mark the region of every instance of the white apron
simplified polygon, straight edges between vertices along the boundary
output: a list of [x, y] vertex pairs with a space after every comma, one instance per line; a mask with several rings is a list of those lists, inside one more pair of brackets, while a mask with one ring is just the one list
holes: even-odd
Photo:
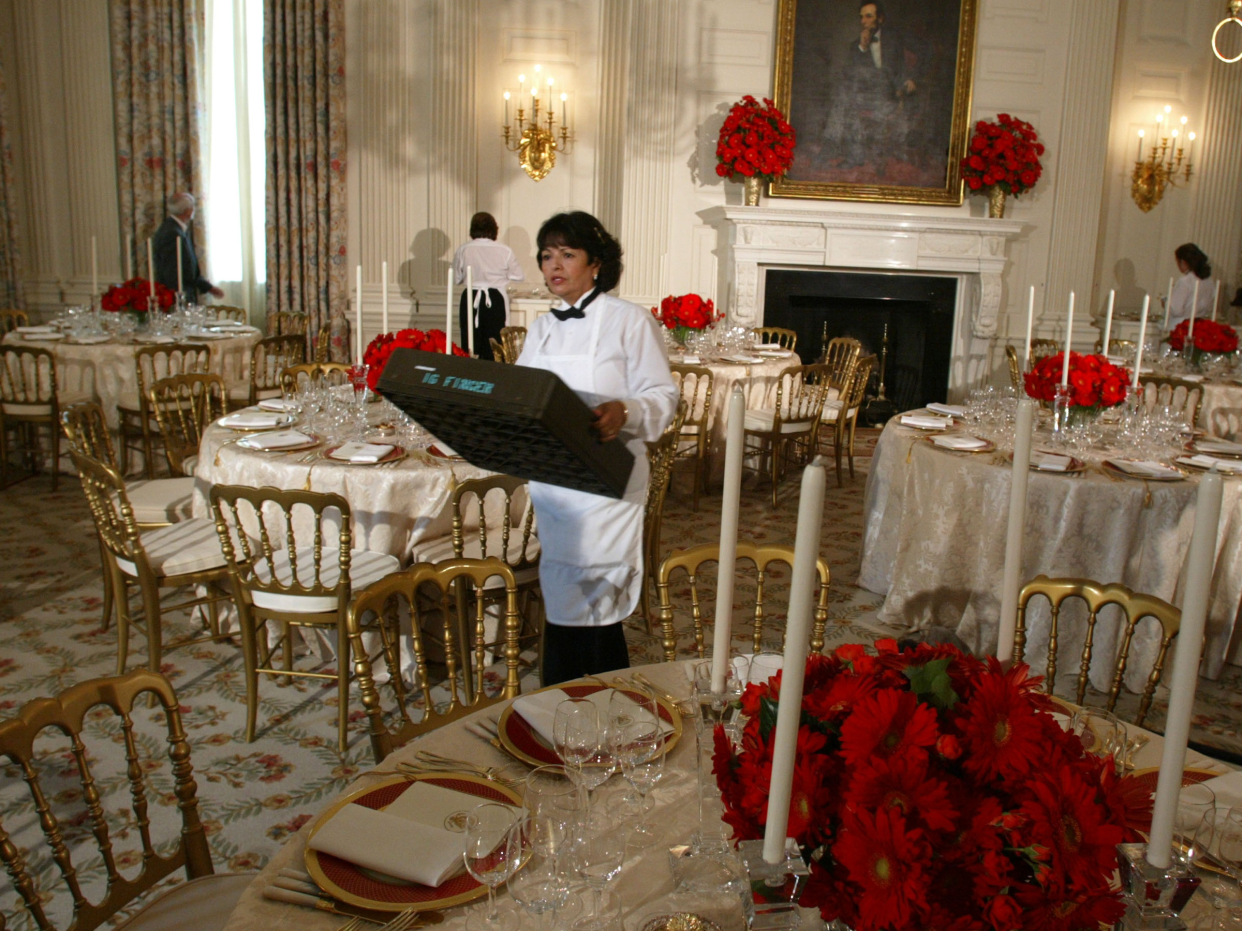
[[[620, 500], [533, 481], [528, 484], [535, 509], [541, 548], [539, 569], [548, 622], [566, 626], [606, 626], [621, 621], [634, 611], [641, 591], [643, 518], [648, 474], [646, 444], [638, 437], [626, 444], [636, 458], [624, 498]], [[546, 334], [523, 364], [555, 373], [591, 408], [609, 399], [596, 393], [595, 360], [603, 311], [593, 314], [589, 347], [585, 354], [555, 355], [545, 354]]]

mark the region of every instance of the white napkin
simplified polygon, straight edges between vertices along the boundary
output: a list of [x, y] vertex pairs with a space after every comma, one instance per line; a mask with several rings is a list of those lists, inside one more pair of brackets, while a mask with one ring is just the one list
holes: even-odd
[[954, 450], [971, 450], [985, 448], [989, 445], [986, 441], [975, 436], [961, 435], [941, 435], [931, 437], [931, 441], [936, 445], [943, 448]]
[[331, 454], [331, 458], [354, 463], [375, 463], [387, 455], [395, 448], [391, 445], [350, 442], [341, 445]]
[[926, 405], [927, 410], [937, 413], [962, 418], [965, 416], [965, 408], [958, 405], [943, 404], [939, 402], [933, 402]]
[[222, 418], [221, 423], [228, 427], [251, 429], [272, 428], [288, 423], [290, 417], [283, 413], [260, 411], [243, 411]]
[[[514, 709], [550, 747], [555, 747], [555, 736], [554, 723], [557, 706], [572, 696], [560, 689], [552, 689], [517, 697], [512, 704]], [[596, 708], [602, 726], [606, 721], [614, 689], [602, 689], [585, 696]], [[665, 735], [671, 731], [671, 725], [661, 719], [661, 730]], [[629, 696], [623, 696], [627, 701]]]
[[310, 436], [295, 430], [288, 430], [248, 437], [240, 441], [238, 445], [256, 449], [269, 450], [300, 446], [314, 442]]
[[343, 806], [309, 841], [310, 848], [399, 879], [415, 882], [435, 888], [453, 875], [463, 866], [466, 835], [431, 826], [352, 803]]
[[1242, 461], [1228, 460], [1201, 454], [1188, 457], [1184, 456], [1176, 460], [1181, 463], [1190, 464], [1205, 469], [1210, 469], [1215, 465], [1221, 473], [1230, 474], [1242, 474]]
[[437, 440], [434, 446], [443, 456], [451, 458], [460, 458], [458, 453], [446, 444]]
[[1203, 438], [1195, 441], [1194, 444], [1196, 452], [1213, 453], [1242, 454], [1242, 444], [1218, 438]]
[[20, 333], [21, 338], [27, 341], [58, 341], [66, 338], [63, 333], [51, 331], [46, 332]]
[[761, 349], [756, 351], [758, 355], [767, 357], [778, 358], [784, 357], [794, 354], [790, 350], [776, 348], [778, 349]]
[[39, 325], [19, 326], [15, 328], [15, 332], [24, 334], [29, 333], [50, 333], [57, 332], [57, 328], [46, 324], [44, 325]]
[[[414, 783], [384, 810], [386, 814], [436, 828], [442, 827], [446, 818], [455, 812], [472, 809], [491, 800], [422, 781]], [[506, 805], [516, 816], [519, 812], [518, 808]]]
[[160, 335], [154, 336], [146, 336], [141, 339], [142, 342], [150, 344], [168, 344], [176, 342], [176, 338], [172, 336]]
[[[72, 342], [83, 345], [90, 345], [106, 343], [110, 341], [111, 337], [107, 335], [98, 335], [94, 336], [85, 336], [75, 337]], [[59, 339], [59, 335], [54, 337], [46, 337], [48, 338]], [[174, 341], [170, 336], [169, 341]]]
[[750, 355], [726, 355], [722, 357], [724, 361], [740, 364], [751, 364], [763, 361], [761, 357]]
[[1177, 376], [1182, 380], [1197, 383], [1204, 381], [1204, 376], [1200, 374], [1194, 374], [1188, 373]]
[[1153, 460], [1133, 460], [1115, 459], [1110, 461], [1112, 465], [1129, 474], [1145, 477], [1162, 477], [1178, 475], [1178, 471]]
[[700, 356], [696, 354], [685, 354], [682, 359], [683, 364], [693, 364], [691, 365], [699, 364], [701, 360]]
[[296, 401], [286, 399], [272, 398], [259, 401], [258, 406], [261, 410], [268, 411], [296, 413], [300, 411], [300, 408]]
[[1054, 454], [1039, 452], [1034, 452], [1031, 458], [1031, 462], [1038, 470], [1045, 471], [1063, 472], [1067, 470], [1072, 461], [1070, 457]]
[[230, 319], [209, 320], [208, 325], [220, 328], [249, 328], [249, 324], [242, 321], [238, 321]]
[[1242, 771], [1234, 771], [1205, 781], [1200, 784], [1212, 790], [1216, 798], [1216, 807], [1227, 809], [1242, 803]]
[[1113, 365], [1120, 367], [1129, 365], [1129, 360], [1119, 356], [1110, 355], [1106, 357], [1108, 362]]
[[941, 430], [946, 429], [952, 425], [952, 419], [926, 415], [916, 415], [906, 414], [901, 416], [900, 424], [926, 429], [934, 429]]

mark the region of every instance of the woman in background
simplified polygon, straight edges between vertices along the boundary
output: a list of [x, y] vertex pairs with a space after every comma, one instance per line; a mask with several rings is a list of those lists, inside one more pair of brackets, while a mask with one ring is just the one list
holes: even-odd
[[500, 340], [500, 330], [508, 323], [508, 282], [524, 280], [524, 275], [512, 250], [506, 245], [497, 242], [498, 226], [491, 213], [479, 212], [471, 218], [470, 231], [471, 241], [458, 248], [453, 261], [455, 280], [458, 285], [465, 283], [467, 266], [472, 270], [473, 293], [462, 292], [459, 308], [460, 346], [469, 347], [468, 325], [473, 325], [475, 354], [482, 359], [493, 360], [489, 339]]
[[1175, 251], [1175, 260], [1181, 276], [1174, 283], [1170, 297], [1169, 328], [1174, 328], [1183, 321], [1189, 319], [1194, 298], [1195, 282], [1199, 282], [1196, 318], [1211, 317], [1216, 284], [1211, 278], [1212, 269], [1207, 256], [1193, 242], [1179, 246]]

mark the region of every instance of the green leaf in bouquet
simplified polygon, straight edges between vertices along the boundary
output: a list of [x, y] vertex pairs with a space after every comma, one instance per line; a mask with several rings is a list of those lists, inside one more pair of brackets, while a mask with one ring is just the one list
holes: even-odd
[[952, 708], [959, 699], [953, 688], [951, 679], [947, 671], [950, 662], [950, 658], [940, 658], [919, 666], [908, 666], [903, 671], [911, 683], [911, 690], [922, 700], [942, 709]]

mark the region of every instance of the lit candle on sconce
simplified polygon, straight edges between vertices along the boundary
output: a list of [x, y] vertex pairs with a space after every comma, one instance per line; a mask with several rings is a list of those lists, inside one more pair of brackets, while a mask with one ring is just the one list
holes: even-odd
[[562, 92], [560, 95], [560, 99], [562, 104], [562, 127], [566, 127], [567, 123], [566, 109], [567, 103], [567, 93]]
[[505, 115], [504, 121], [506, 128], [510, 124], [509, 113], [510, 92], [505, 91], [503, 95]]
[[1188, 162], [1193, 160], [1194, 143], [1197, 135], [1193, 132], [1189, 132], [1188, 137], [1189, 143]]
[[1137, 160], [1141, 162], [1143, 159], [1143, 143], [1145, 136], [1145, 130], [1140, 129], [1137, 134], [1139, 139], [1138, 146], [1138, 153]]

